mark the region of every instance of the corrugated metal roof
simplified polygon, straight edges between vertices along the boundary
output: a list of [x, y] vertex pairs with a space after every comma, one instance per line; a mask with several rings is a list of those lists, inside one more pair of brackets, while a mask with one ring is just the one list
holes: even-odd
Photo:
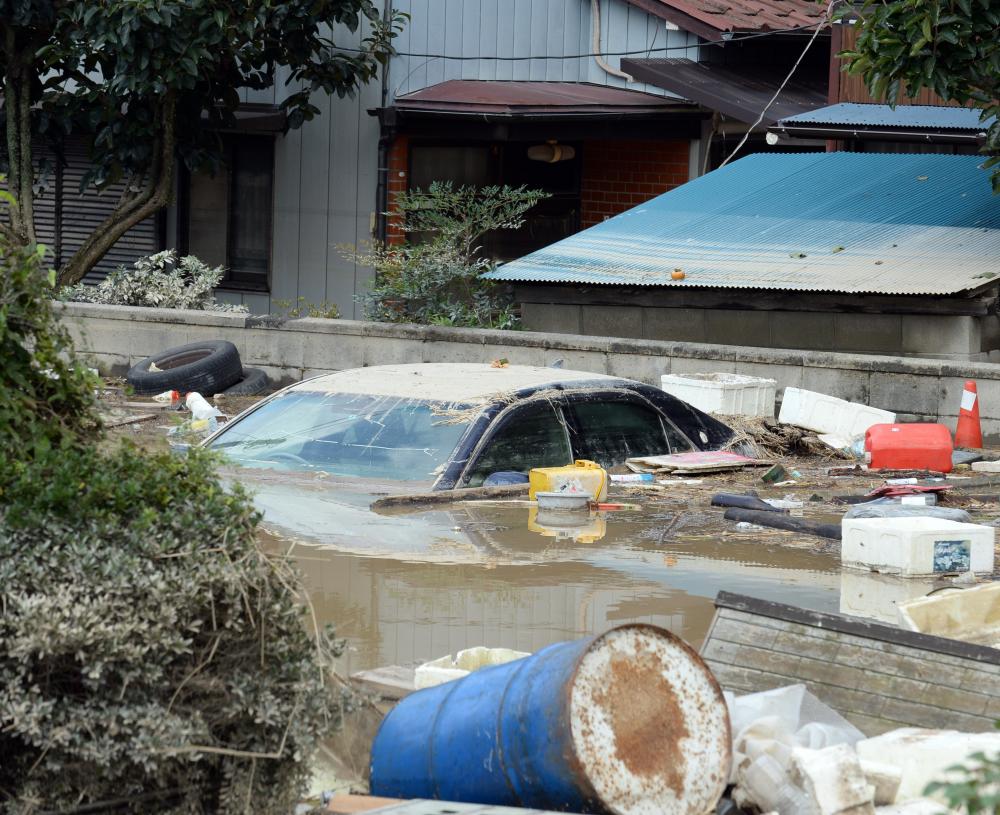
[[750, 71], [729, 66], [697, 62], [681, 58], [652, 58], [648, 59], [622, 59], [621, 64], [623, 70], [640, 80], [663, 88], [710, 109], [749, 124], [755, 123], [761, 111], [767, 109], [762, 122], [769, 124], [784, 117], [823, 106], [827, 100], [825, 74], [821, 83], [812, 83], [796, 78], [787, 81], [777, 99], [768, 106], [778, 89], [787, 78], [787, 71], [770, 70], [763, 66]]
[[768, 31], [800, 28], [818, 23], [826, 18], [826, 6], [811, 0], [626, 0], [646, 11], [668, 19], [682, 27], [689, 21], [719, 32], [752, 31]]
[[981, 110], [972, 108], [924, 105], [898, 105], [895, 109], [883, 104], [839, 103], [780, 119], [782, 125], [817, 124], [896, 127], [905, 128], [965, 130], [978, 132], [987, 129], [992, 122], [992, 118], [985, 123], [980, 121]]
[[398, 97], [394, 104], [398, 110], [428, 113], [488, 113], [496, 115], [529, 116], [550, 113], [640, 113], [669, 111], [685, 104], [682, 100], [672, 99], [642, 92], [588, 83], [528, 81], [450, 80]]
[[[647, 286], [759, 289], [894, 294], [950, 294], [977, 289], [1000, 277], [1000, 196], [994, 197], [981, 157], [960, 155], [835, 153], [769, 154], [750, 155], [604, 222], [504, 266], [487, 276], [497, 280]], [[678, 267], [686, 273], [682, 281], [671, 281], [671, 272]]]

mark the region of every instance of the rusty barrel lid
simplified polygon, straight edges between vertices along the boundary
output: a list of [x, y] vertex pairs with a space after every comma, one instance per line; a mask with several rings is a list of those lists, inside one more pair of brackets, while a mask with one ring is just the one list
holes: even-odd
[[714, 810], [728, 782], [731, 758], [731, 736], [728, 712], [721, 689], [710, 670], [692, 648], [670, 632], [650, 625], [626, 625], [599, 635], [581, 657], [571, 684], [570, 707], [572, 742], [578, 763], [604, 808], [617, 815], [694, 815]]

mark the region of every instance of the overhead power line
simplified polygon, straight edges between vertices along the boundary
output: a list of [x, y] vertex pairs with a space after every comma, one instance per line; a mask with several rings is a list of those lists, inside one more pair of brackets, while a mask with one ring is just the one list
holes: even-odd
[[[816, 34], [827, 22], [821, 19], [818, 23], [733, 37], [717, 41], [704, 41], [692, 45], [674, 46], [666, 46], [658, 48], [642, 48], [637, 50], [608, 52], [591, 52], [567, 55], [563, 54], [553, 55], [507, 56], [472, 55], [452, 55], [436, 53], [424, 53], [401, 51], [396, 52], [397, 56], [455, 61], [495, 61], [508, 62], [531, 61], [552, 61], [582, 59], [588, 59], [596, 57], [619, 57], [636, 56], [677, 51], [687, 51], [693, 48], [712, 46], [720, 46], [780, 34], [801, 32], [816, 29]], [[361, 53], [361, 49], [345, 48], [338, 48], [338, 50]]]

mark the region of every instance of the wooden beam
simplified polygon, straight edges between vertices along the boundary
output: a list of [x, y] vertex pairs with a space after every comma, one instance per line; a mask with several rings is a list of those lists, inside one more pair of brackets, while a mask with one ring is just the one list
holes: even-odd
[[515, 298], [518, 302], [553, 304], [630, 306], [649, 308], [692, 308], [729, 310], [885, 314], [911, 314], [957, 316], [983, 316], [997, 312], [997, 297], [995, 290], [986, 296], [964, 298], [929, 295], [865, 295], [801, 292], [780, 292], [741, 289], [635, 288], [613, 285], [585, 286], [572, 284], [558, 285], [534, 284], [514, 282]]

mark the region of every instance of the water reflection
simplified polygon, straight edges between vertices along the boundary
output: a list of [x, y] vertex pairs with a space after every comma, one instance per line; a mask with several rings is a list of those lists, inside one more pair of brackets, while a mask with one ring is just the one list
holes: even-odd
[[449, 510], [449, 522], [466, 537], [477, 554], [475, 562], [429, 562], [367, 556], [304, 543], [275, 542], [288, 550], [301, 567], [320, 622], [332, 622], [351, 645], [340, 666], [345, 673], [390, 664], [411, 665], [480, 644], [533, 652], [551, 643], [600, 631], [619, 623], [641, 621], [666, 627], [698, 647], [706, 634], [714, 611], [712, 600], [723, 589], [827, 611], [837, 611], [840, 576], [836, 556], [815, 552], [810, 544], [793, 548], [774, 545], [774, 541], [727, 537], [720, 519], [695, 515], [687, 524], [676, 524], [677, 512], [616, 513], [587, 520], [586, 525], [605, 534], [580, 536], [547, 535], [525, 507], [468, 506]]

